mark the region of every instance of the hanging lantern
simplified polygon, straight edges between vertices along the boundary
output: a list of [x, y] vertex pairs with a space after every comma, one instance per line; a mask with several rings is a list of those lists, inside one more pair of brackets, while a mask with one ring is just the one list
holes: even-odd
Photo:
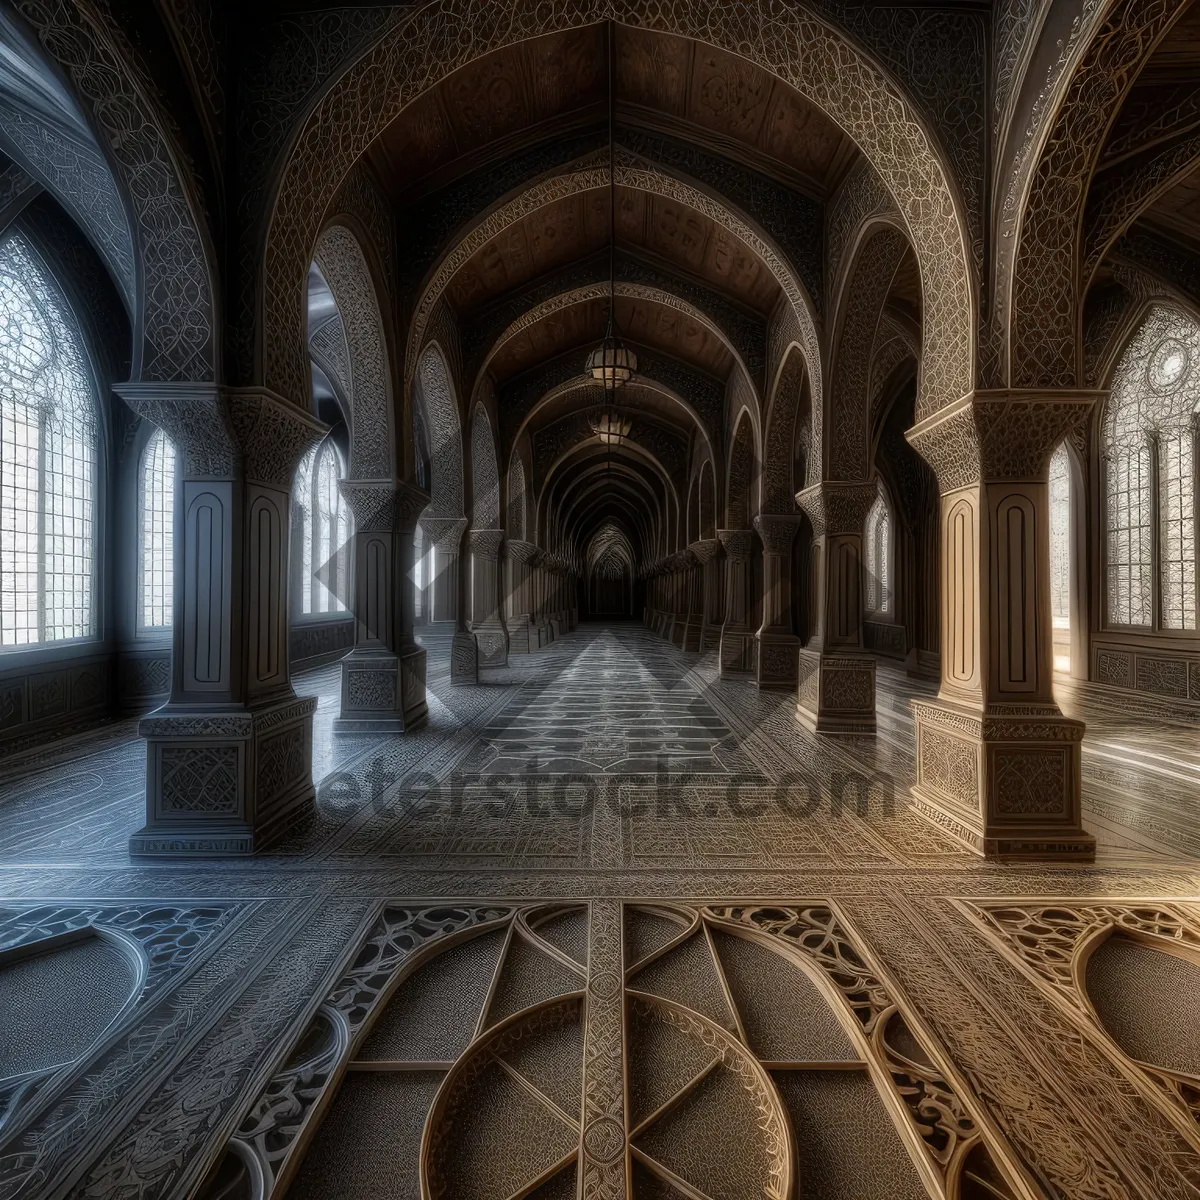
[[618, 445], [628, 436], [631, 428], [631, 421], [618, 410], [613, 408], [605, 409], [591, 420], [591, 427], [601, 442], [607, 445]]
[[625, 385], [637, 369], [637, 357], [632, 351], [624, 347], [610, 326], [609, 331], [601, 345], [590, 353], [587, 360], [587, 369], [593, 378], [607, 389], [611, 390]]

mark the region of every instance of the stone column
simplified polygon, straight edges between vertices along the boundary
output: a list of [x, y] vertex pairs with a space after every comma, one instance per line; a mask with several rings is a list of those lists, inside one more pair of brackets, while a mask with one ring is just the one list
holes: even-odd
[[972, 394], [918, 423], [905, 436], [933, 467], [940, 485], [942, 680], [936, 701], [915, 701], [917, 780], [913, 790], [916, 810], [976, 852], [1005, 859], [1091, 860], [1095, 841], [1082, 827], [1080, 757], [1084, 723], [1064, 717], [1053, 698], [1049, 558], [1048, 465], [1054, 446], [1073, 428], [1085, 421], [1100, 392], [989, 391]]
[[755, 633], [750, 624], [751, 600], [751, 583], [750, 566], [753, 533], [749, 530], [716, 530], [727, 559], [725, 617], [720, 636], [719, 669], [721, 675], [739, 675], [754, 672]]
[[689, 548], [698, 565], [698, 595], [699, 611], [695, 643], [691, 645], [691, 629], [689, 624], [688, 648], [702, 653], [707, 647], [712, 630], [719, 638], [719, 625], [714, 623], [713, 616], [717, 606], [718, 598], [716, 594], [721, 546], [718, 540], [714, 538], [694, 542]]
[[532, 562], [537, 554], [537, 546], [524, 540], [508, 539], [505, 544], [508, 574], [506, 605], [506, 620], [509, 636], [509, 648], [511, 653], [528, 653], [538, 648], [537, 629], [532, 617], [534, 608], [531, 595], [532, 585]]
[[792, 546], [800, 515], [759, 514], [752, 522], [763, 544], [763, 605], [762, 624], [756, 635], [758, 643], [756, 674], [759, 688], [793, 688], [797, 684], [799, 639], [792, 630], [791, 603]]
[[467, 630], [467, 600], [466, 593], [467, 573], [463, 568], [460, 548], [467, 521], [465, 517], [453, 518], [422, 516], [420, 524], [433, 549], [434, 561], [437, 571], [430, 590], [433, 600], [434, 617], [439, 621], [454, 619], [455, 628], [450, 647], [451, 683], [472, 683], [478, 680], [478, 656], [474, 636]]
[[254, 853], [313, 810], [314, 790], [311, 775], [313, 698], [297, 698], [290, 683], [288, 656], [288, 564], [290, 491], [296, 463], [327, 429], [310, 414], [264, 388], [230, 389], [211, 384], [129, 383], [115, 389], [135, 412], [164, 429], [180, 451], [182, 466], [175, 507], [175, 584], [170, 697], [165, 705], [143, 719], [138, 729], [147, 742], [147, 817], [145, 826], [130, 838], [130, 853], [142, 855], [222, 855]]
[[477, 639], [479, 667], [501, 667], [507, 665], [508, 651], [508, 635], [500, 611], [499, 573], [500, 551], [505, 533], [500, 529], [473, 530], [468, 535], [471, 558], [471, 630]]
[[673, 556], [672, 585], [672, 595], [669, 640], [680, 649], [684, 649], [691, 607], [691, 593], [692, 573], [696, 562], [687, 550], [683, 550]]
[[809, 728], [822, 733], [867, 734], [875, 732], [875, 659], [863, 647], [862, 538], [864, 520], [877, 494], [876, 484], [863, 481], [819, 483], [795, 497], [813, 525], [810, 577], [813, 586], [809, 641], [798, 652], [798, 719]]
[[428, 493], [400, 481], [342, 481], [340, 489], [355, 518], [354, 590], [355, 646], [342, 662], [340, 715], [333, 725], [336, 732], [403, 732], [426, 716], [426, 653], [412, 637], [413, 593], [412, 579], [413, 537], [419, 515], [429, 503]]

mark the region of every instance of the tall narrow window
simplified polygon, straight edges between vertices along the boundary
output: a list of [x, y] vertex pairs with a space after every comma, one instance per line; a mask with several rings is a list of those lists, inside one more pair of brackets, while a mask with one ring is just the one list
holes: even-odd
[[890, 615], [892, 607], [890, 573], [891, 535], [890, 512], [881, 486], [875, 501], [868, 513], [865, 527], [866, 608], [869, 612], [881, 615]]
[[173, 604], [173, 533], [176, 456], [174, 445], [161, 430], [155, 430], [143, 451], [140, 485], [141, 626], [145, 629], [164, 629], [172, 626]]
[[1164, 306], [1154, 306], [1122, 355], [1115, 371], [1102, 429], [1105, 500], [1105, 575], [1108, 621], [1113, 624], [1191, 631], [1197, 628], [1195, 452], [1196, 415], [1200, 408], [1200, 326], [1183, 312]]
[[1055, 670], [1070, 670], [1071, 480], [1067, 446], [1063, 441], [1052, 455], [1049, 472], [1050, 572], [1052, 626]]
[[94, 501], [97, 466], [96, 387], [80, 336], [63, 299], [24, 238], [12, 233], [0, 243], [0, 647], [6, 648], [86, 638], [94, 634], [95, 513]]
[[337, 484], [344, 474], [341, 457], [334, 443], [328, 438], [305, 455], [298, 466], [293, 492], [293, 560], [295, 564], [295, 611], [300, 615], [316, 615], [346, 611], [348, 598], [350, 518]]

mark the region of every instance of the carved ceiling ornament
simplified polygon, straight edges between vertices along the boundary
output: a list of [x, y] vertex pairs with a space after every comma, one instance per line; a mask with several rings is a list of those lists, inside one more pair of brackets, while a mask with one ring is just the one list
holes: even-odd
[[[1078, 332], [1084, 248], [1080, 234], [1090, 182], [1111, 123], [1145, 61], [1184, 6], [1163, 0], [1118, 0], [1105, 8], [1103, 20], [1085, 45], [1068, 82], [1020, 206], [1009, 298], [1006, 376], [1014, 387], [1074, 387], [1080, 382], [1082, 349]], [[918, 420], [926, 414], [918, 404]]]
[[323, 231], [313, 256], [335, 299], [342, 325], [349, 362], [350, 436], [350, 476], [356, 478], [384, 478], [394, 475], [394, 439], [392, 434], [389, 374], [382, 320], [373, 279], [358, 239], [346, 225], [332, 224]]
[[636, 0], [578, 0], [551, 7], [533, 0], [510, 0], [481, 7], [469, 0], [438, 0], [389, 28], [332, 83], [309, 115], [276, 182], [259, 279], [263, 318], [257, 371], [278, 390], [297, 389], [306, 368], [298, 314], [304, 278], [321, 217], [345, 174], [382, 130], [406, 107], [450, 72], [490, 51], [533, 36], [610, 19], [697, 39], [745, 57], [797, 89], [853, 138], [895, 197], [912, 236], [924, 285], [927, 330], [922, 409], [930, 412], [969, 391], [973, 380], [974, 301], [967, 221], [948, 170], [918, 111], [893, 79], [835, 27], [803, 7], [756, 0], [735, 5], [669, 0], [647, 12]]
[[[65, 0], [17, 0], [16, 8], [36, 32], [43, 47], [71, 81], [106, 136], [111, 158], [121, 173], [136, 220], [142, 280], [132, 376], [149, 381], [214, 381], [218, 348], [208, 242], [187, 177], [161, 117], [148, 100], [141, 82], [128, 65], [129, 52], [89, 11], [90, 7]], [[302, 379], [307, 368], [302, 339], [297, 343], [298, 324], [290, 323], [287, 331], [293, 355], [300, 355], [295, 378]], [[301, 302], [302, 288], [289, 298], [294, 311]], [[289, 399], [304, 395], [303, 389], [289, 393]]]

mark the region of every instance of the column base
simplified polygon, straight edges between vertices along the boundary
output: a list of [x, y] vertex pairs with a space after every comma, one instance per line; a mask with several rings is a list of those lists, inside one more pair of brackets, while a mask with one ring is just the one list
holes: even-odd
[[917, 781], [911, 790], [916, 811], [972, 851], [983, 856], [1014, 861], [1094, 861], [1096, 840], [1081, 827], [1081, 743], [1085, 724], [1064, 716], [1054, 705], [1001, 705], [986, 713], [941, 701], [913, 701], [917, 746]]
[[476, 640], [478, 655], [478, 668], [503, 667], [507, 665], [509, 648], [508, 635], [503, 626], [498, 621], [481, 623], [473, 626], [472, 631]]
[[537, 643], [539, 649], [551, 644], [554, 639], [554, 631], [552, 626], [549, 621], [543, 620], [536, 625], [537, 633]]
[[468, 632], [455, 632], [451, 644], [450, 667], [450, 684], [473, 684], [478, 682], [479, 652], [475, 636]]
[[315, 792], [312, 780], [312, 721], [316, 698], [290, 696], [252, 708], [178, 712], [160, 709], [141, 720], [138, 731], [147, 743], [147, 822], [130, 840], [130, 853], [137, 856], [218, 857], [259, 853], [314, 810]]
[[529, 653], [537, 648], [537, 632], [527, 613], [509, 619], [508, 627], [509, 639], [509, 654], [524, 654]]
[[353, 651], [342, 662], [341, 712], [332, 725], [334, 733], [403, 733], [428, 714], [425, 690], [426, 672], [426, 651], [415, 644], [396, 654], [385, 652]]
[[685, 622], [681, 643], [681, 649], [688, 653], [697, 653], [701, 651], [702, 631], [699, 616], [692, 616]]
[[755, 634], [750, 631], [737, 631], [722, 629], [720, 634], [719, 649], [719, 675], [724, 676], [752, 675], [756, 671], [757, 645]]
[[760, 632], [756, 635], [758, 643], [756, 670], [757, 683], [760, 689], [792, 689], [796, 687], [798, 676], [798, 656], [800, 648], [799, 638], [793, 634], [783, 633]]
[[875, 659], [867, 655], [830, 654], [799, 648], [797, 656], [798, 676], [796, 716], [800, 723], [813, 732], [850, 735], [874, 734], [876, 729], [875, 704]]

